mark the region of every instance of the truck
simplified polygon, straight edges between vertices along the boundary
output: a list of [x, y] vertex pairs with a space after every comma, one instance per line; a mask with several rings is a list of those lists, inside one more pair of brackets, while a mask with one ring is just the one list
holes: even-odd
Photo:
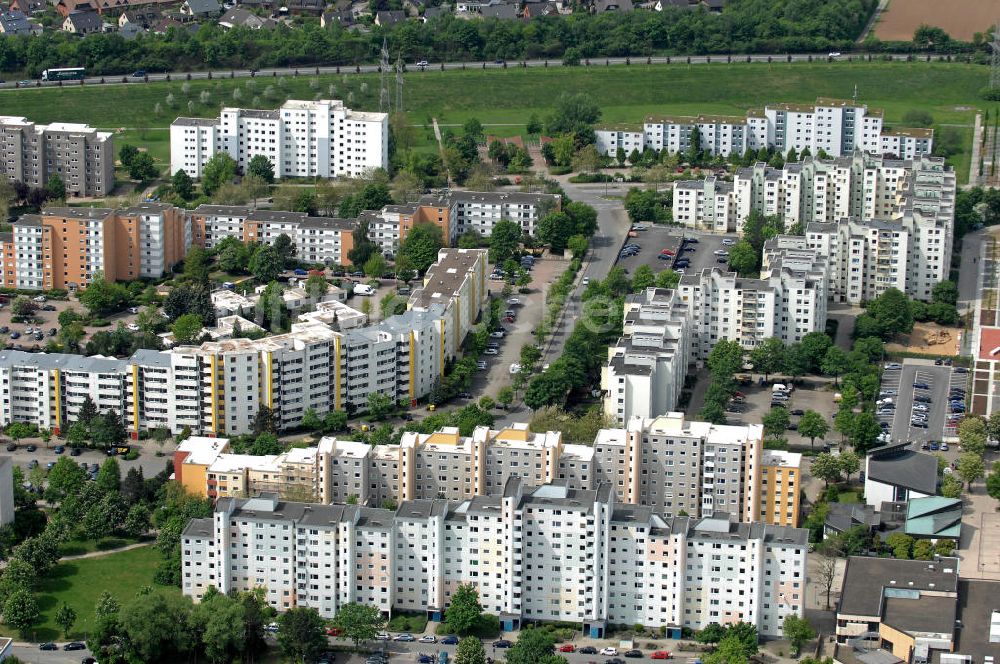
[[371, 296], [375, 294], [375, 288], [370, 285], [366, 284], [359, 284], [354, 287], [354, 294], [358, 296]]

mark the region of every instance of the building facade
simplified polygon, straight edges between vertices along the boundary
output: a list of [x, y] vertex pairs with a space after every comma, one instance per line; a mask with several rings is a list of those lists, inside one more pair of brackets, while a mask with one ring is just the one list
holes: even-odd
[[217, 153], [225, 153], [234, 159], [240, 172], [246, 168], [253, 156], [264, 155], [271, 161], [276, 178], [295, 177], [358, 177], [371, 169], [388, 167], [388, 151], [389, 133], [387, 114], [350, 110], [339, 100], [302, 101], [289, 99], [281, 108], [274, 110], [259, 110], [224, 108], [217, 120], [180, 117], [171, 124], [171, 172], [184, 169], [191, 177], [200, 178], [206, 162]]
[[102, 272], [108, 281], [129, 281], [141, 278], [159, 278], [182, 260], [191, 241], [189, 225], [182, 209], [159, 203], [143, 203], [132, 207], [116, 210], [101, 208], [47, 208], [37, 215], [24, 215], [14, 222], [10, 236], [0, 236], [0, 250], [4, 254], [3, 286], [29, 290], [69, 289], [86, 288], [96, 272]]
[[112, 133], [98, 131], [85, 124], [66, 123], [36, 124], [23, 117], [0, 116], [0, 174], [13, 182], [21, 182], [35, 188], [44, 188], [53, 176], [58, 176], [62, 181], [69, 197], [105, 197], [114, 189], [114, 171], [115, 153]]
[[783, 155], [793, 149], [798, 153], [808, 149], [812, 155], [823, 153], [835, 157], [848, 155], [857, 149], [880, 155], [884, 154], [905, 159], [931, 153], [933, 146], [933, 130], [901, 128], [890, 130], [884, 126], [882, 112], [850, 100], [819, 98], [815, 104], [777, 104], [749, 110], [746, 116], [648, 116], [641, 127], [614, 125], [595, 127], [596, 147], [601, 154], [614, 156], [620, 147], [628, 154], [634, 149], [683, 153], [689, 150], [694, 138], [698, 139], [698, 147], [708, 154], [726, 157], [745, 154], [749, 150], [771, 149]]
[[355, 220], [311, 216], [305, 213], [255, 209], [243, 206], [224, 206], [203, 204], [189, 213], [192, 243], [209, 249], [228, 237], [234, 237], [246, 243], [253, 242], [271, 244], [282, 234], [287, 235], [296, 247], [296, 256], [303, 262], [332, 265], [344, 265], [351, 264], [348, 255], [354, 246], [353, 232], [357, 225]]
[[786, 527], [734, 522], [727, 513], [702, 519], [663, 516], [647, 508], [619, 504], [607, 483], [587, 491], [552, 485], [530, 489], [519, 478], [511, 477], [497, 494], [460, 501], [420, 500], [404, 502], [394, 511], [351, 505], [323, 505], [283, 502], [270, 494], [250, 499], [219, 499], [213, 518], [192, 520], [182, 534], [183, 592], [198, 601], [212, 585], [222, 592], [264, 588], [268, 602], [278, 610], [307, 606], [329, 619], [346, 603], [358, 602], [378, 607], [382, 611], [419, 611], [439, 620], [460, 584], [473, 584], [485, 611], [498, 616], [506, 629], [539, 620], [574, 621], [593, 637], [603, 637], [607, 624], [638, 624], [663, 628], [677, 638], [683, 628], [699, 629], [711, 622], [726, 624], [744, 621], [755, 625], [762, 636], [779, 636], [785, 615], [802, 615], [805, 592], [806, 531]]

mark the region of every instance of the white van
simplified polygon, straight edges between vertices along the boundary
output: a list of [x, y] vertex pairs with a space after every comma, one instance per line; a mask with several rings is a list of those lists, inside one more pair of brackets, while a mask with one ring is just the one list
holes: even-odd
[[792, 391], [793, 387], [789, 384], [790, 385], [778, 384], [772, 386], [772, 393], [779, 392], [783, 392], [787, 393]]
[[361, 296], [370, 296], [375, 294], [375, 288], [370, 285], [366, 284], [359, 284], [354, 287], [354, 295]]

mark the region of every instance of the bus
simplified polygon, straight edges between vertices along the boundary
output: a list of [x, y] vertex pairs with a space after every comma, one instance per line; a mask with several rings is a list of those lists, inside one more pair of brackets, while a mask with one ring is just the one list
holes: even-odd
[[41, 81], [47, 81], [76, 80], [81, 80], [85, 78], [85, 68], [80, 67], [76, 68], [59, 68], [47, 69], [42, 72]]

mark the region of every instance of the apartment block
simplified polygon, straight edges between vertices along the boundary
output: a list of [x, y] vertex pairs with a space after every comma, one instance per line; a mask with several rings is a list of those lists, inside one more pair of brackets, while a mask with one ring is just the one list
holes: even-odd
[[11, 236], [0, 238], [0, 250], [4, 254], [3, 281], [5, 286], [29, 290], [68, 289], [85, 288], [95, 272], [101, 271], [108, 280], [130, 281], [139, 278], [159, 278], [182, 260], [190, 243], [190, 231], [182, 210], [165, 204], [144, 203], [126, 209], [114, 210], [103, 208], [47, 208], [37, 215], [24, 215], [13, 223]]
[[255, 110], [235, 108], [223, 108], [218, 119], [207, 119], [179, 117], [171, 124], [171, 173], [183, 169], [192, 177], [199, 178], [206, 162], [217, 153], [222, 152], [232, 156], [241, 172], [255, 155], [265, 155], [273, 164], [276, 178], [295, 177], [359, 177], [369, 170], [388, 167], [388, 146], [389, 138], [388, 117], [386, 113], [363, 112], [347, 109], [340, 100], [289, 100], [277, 110]]
[[[58, 431], [74, 418], [83, 398], [89, 394], [103, 413], [114, 408], [132, 434], [163, 427], [177, 434], [186, 428], [199, 435], [226, 436], [249, 433], [259, 408], [270, 408], [279, 429], [297, 426], [310, 408], [320, 416], [334, 409], [352, 413], [367, 410], [369, 394], [379, 392], [394, 401], [414, 401], [429, 394], [486, 304], [486, 250], [444, 250], [427, 273], [427, 285], [415, 292], [408, 311], [365, 328], [360, 321], [347, 320], [344, 326], [326, 316], [336, 316], [337, 306], [305, 314], [287, 333], [258, 339], [223, 338], [196, 346], [177, 346], [165, 351], [139, 350], [126, 360], [14, 351], [0, 352], [0, 394], [12, 395], [0, 405], [0, 425], [20, 420]], [[219, 306], [235, 306], [231, 301]]]
[[418, 500], [404, 502], [394, 511], [347, 504], [325, 505], [281, 501], [271, 493], [250, 499], [220, 498], [213, 518], [192, 520], [182, 534], [183, 592], [198, 602], [210, 586], [224, 592], [264, 588], [268, 602], [279, 611], [307, 605], [329, 619], [347, 602], [362, 602], [384, 611], [420, 611], [440, 620], [459, 584], [475, 585], [485, 612], [499, 616], [504, 629], [513, 629], [528, 621], [553, 620], [577, 622], [591, 637], [603, 637], [608, 624], [637, 624], [663, 628], [676, 639], [684, 628], [698, 629], [711, 622], [749, 621], [765, 636], [778, 636], [785, 615], [802, 615], [805, 589], [806, 531], [779, 526], [737, 523], [726, 513], [707, 518], [668, 517], [644, 507], [620, 505], [607, 483], [586, 491], [553, 484], [530, 489], [519, 477], [510, 477], [497, 494], [456, 501]]
[[521, 226], [523, 233], [532, 235], [536, 233], [538, 221], [550, 212], [561, 209], [561, 197], [557, 195], [516, 192], [476, 192], [464, 191], [445, 191], [424, 196], [416, 203], [385, 206], [379, 211], [364, 211], [358, 221], [368, 222], [368, 237], [378, 244], [385, 254], [394, 255], [410, 230], [415, 224], [430, 223], [442, 228], [442, 236], [446, 243], [454, 246], [459, 235], [472, 230], [487, 238], [499, 221], [512, 221]]
[[882, 111], [851, 100], [820, 98], [813, 104], [776, 104], [749, 110], [745, 116], [648, 116], [641, 127], [614, 125], [595, 127], [596, 144], [600, 153], [614, 156], [619, 147], [630, 153], [632, 148], [682, 153], [688, 150], [693, 136], [697, 134], [700, 149], [709, 154], [722, 156], [741, 155], [750, 150], [769, 148], [783, 154], [792, 149], [801, 152], [807, 149], [813, 154], [823, 153], [835, 157], [848, 155], [857, 150], [905, 159], [931, 153], [933, 146], [933, 130], [901, 128], [888, 129], [884, 125]]
[[808, 333], [825, 330], [827, 311], [827, 291], [825, 265], [817, 256], [811, 265], [773, 261], [758, 279], [741, 278], [736, 273], [708, 267], [699, 274], [682, 275], [677, 289], [681, 300], [688, 308], [688, 317], [690, 321], [692, 357], [700, 362], [706, 360], [712, 348], [720, 340], [738, 341], [749, 351], [769, 338], [777, 338], [786, 344], [798, 342]]
[[272, 243], [282, 234], [287, 235], [295, 245], [297, 258], [310, 263], [323, 263], [329, 265], [346, 265], [350, 263], [348, 255], [354, 246], [353, 232], [357, 224], [356, 220], [322, 217], [312, 217], [305, 213], [255, 209], [242, 206], [223, 206], [203, 204], [189, 213], [192, 243], [207, 248], [213, 247], [226, 237], [235, 237], [244, 242]]
[[798, 525], [802, 487], [801, 462], [802, 454], [777, 450], [764, 450], [761, 455], [761, 477], [759, 483], [760, 499], [759, 497], [760, 512], [757, 520], [769, 524], [794, 527]]
[[697, 228], [725, 233], [741, 225], [742, 220], [745, 216], [739, 216], [738, 199], [734, 192], [734, 183], [719, 180], [713, 176], [701, 181], [679, 181], [673, 184], [673, 199], [672, 204], [673, 220], [680, 225], [691, 228]]
[[605, 413], [619, 423], [628, 422], [634, 416], [650, 418], [675, 410], [691, 358], [691, 334], [688, 310], [674, 290], [650, 288], [641, 293], [626, 296], [624, 308], [624, 333], [617, 343], [609, 347], [609, 361], [602, 369], [601, 387], [605, 394], [604, 403]]
[[85, 124], [67, 123], [37, 124], [22, 117], [0, 115], [0, 174], [13, 182], [22, 182], [34, 188], [43, 188], [54, 175], [63, 181], [68, 195], [72, 197], [105, 197], [114, 189], [114, 171], [115, 153], [112, 133], [96, 130]]

